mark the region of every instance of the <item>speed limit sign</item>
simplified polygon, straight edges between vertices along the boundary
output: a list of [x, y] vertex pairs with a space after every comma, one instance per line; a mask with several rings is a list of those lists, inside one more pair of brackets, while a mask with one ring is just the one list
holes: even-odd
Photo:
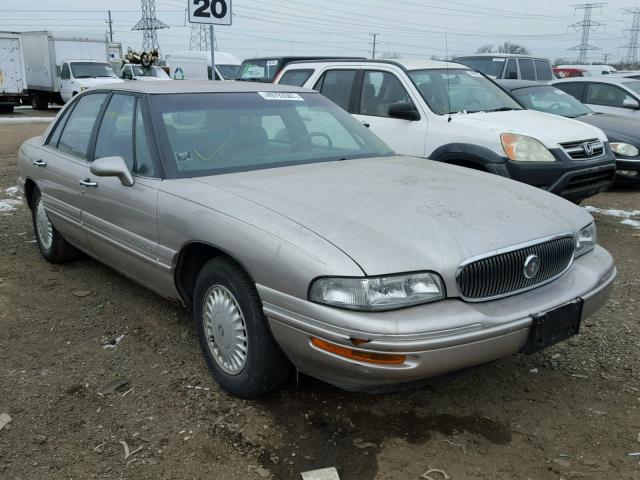
[[232, 21], [232, 17], [231, 0], [188, 0], [189, 20], [190, 23], [196, 23], [216, 25], [231, 25]]

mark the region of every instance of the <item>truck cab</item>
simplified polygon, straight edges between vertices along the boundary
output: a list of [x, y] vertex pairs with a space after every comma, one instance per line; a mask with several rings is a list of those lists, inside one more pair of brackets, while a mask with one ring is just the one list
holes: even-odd
[[74, 96], [92, 87], [101, 86], [107, 84], [124, 82], [117, 77], [111, 65], [107, 62], [94, 60], [66, 60], [61, 63], [59, 78], [59, 92], [63, 102], [67, 102]]

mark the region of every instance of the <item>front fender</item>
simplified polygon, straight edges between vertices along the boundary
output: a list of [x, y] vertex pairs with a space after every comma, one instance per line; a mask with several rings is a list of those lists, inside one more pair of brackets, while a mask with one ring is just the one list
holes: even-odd
[[491, 149], [472, 144], [458, 143], [452, 143], [440, 147], [433, 152], [430, 157], [433, 160], [447, 163], [468, 165], [472, 164], [490, 172], [505, 177], [510, 178], [506, 165], [509, 159], [500, 155]]

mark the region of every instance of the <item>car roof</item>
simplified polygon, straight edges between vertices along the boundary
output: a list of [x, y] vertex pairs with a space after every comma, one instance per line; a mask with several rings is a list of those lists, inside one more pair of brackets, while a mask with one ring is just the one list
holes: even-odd
[[333, 56], [275, 56], [267, 57], [258, 57], [248, 58], [242, 61], [244, 62], [258, 61], [269, 60], [280, 60], [288, 62], [294, 61], [315, 60], [324, 60], [343, 59], [364, 60], [364, 57]]
[[131, 82], [108, 84], [95, 89], [118, 91], [123, 91], [150, 94], [198, 93], [240, 93], [263, 92], [275, 92], [314, 93], [313, 90], [293, 86], [283, 85], [277, 85], [266, 83], [231, 81], [191, 80], [176, 80], [164, 82]]
[[584, 77], [574, 77], [562, 79], [552, 82], [555, 83], [573, 83], [577, 82], [598, 83], [604, 83], [620, 85], [635, 80], [628, 77], [623, 76], [611, 75], [594, 76]]
[[495, 80], [501, 87], [509, 91], [516, 90], [520, 88], [535, 87], [546, 86], [550, 86], [546, 83], [539, 82], [527, 80], [512, 80], [514, 79], [507, 80], [503, 80], [499, 79]]
[[383, 64], [398, 66], [405, 70], [438, 69], [444, 69], [448, 68], [455, 69], [462, 69], [469, 70], [469, 67], [459, 63], [433, 60], [398, 59], [390, 60], [356, 59], [350, 59], [345, 58], [334, 60], [330, 59], [298, 61], [289, 63], [285, 68], [289, 69], [306, 64], [317, 64], [321, 63], [328, 64], [344, 63], [353, 64], [364, 64], [368, 65]]
[[518, 58], [529, 58], [543, 60], [549, 60], [542, 57], [538, 57], [530, 55], [519, 54], [503, 53], [479, 53], [475, 54], [454, 56], [454, 60], [461, 58], [485, 57], [489, 57]]

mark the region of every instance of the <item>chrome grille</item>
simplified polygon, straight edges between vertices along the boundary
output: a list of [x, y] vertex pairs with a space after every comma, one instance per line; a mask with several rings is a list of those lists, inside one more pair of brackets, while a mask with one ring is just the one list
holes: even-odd
[[564, 151], [573, 159], [580, 160], [597, 158], [604, 155], [604, 144], [598, 139], [589, 139], [580, 141], [564, 143], [560, 144]]
[[[573, 236], [564, 236], [532, 245], [519, 248], [469, 262], [461, 266], [458, 272], [457, 279], [460, 295], [465, 299], [471, 301], [479, 301], [506, 296], [520, 292], [539, 286], [552, 280], [564, 273], [570, 265], [573, 259], [575, 245]], [[525, 263], [531, 255], [536, 255], [540, 261], [540, 271], [532, 278], [526, 278], [525, 273]]]

